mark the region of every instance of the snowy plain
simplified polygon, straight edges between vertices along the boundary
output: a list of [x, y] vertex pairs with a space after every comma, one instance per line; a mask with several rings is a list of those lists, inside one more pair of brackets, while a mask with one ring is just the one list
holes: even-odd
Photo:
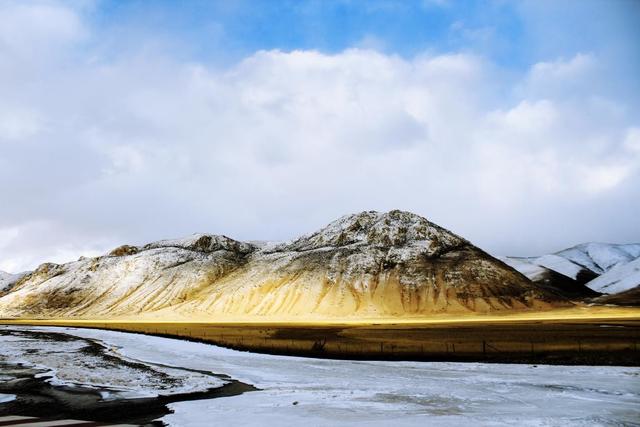
[[267, 355], [230, 350], [210, 345], [179, 340], [110, 331], [70, 328], [47, 328], [28, 329], [55, 331], [100, 341], [114, 352], [133, 360], [224, 374], [255, 386], [261, 390], [230, 397], [173, 403], [169, 406], [174, 412], [161, 420], [172, 426], [209, 426], [213, 425], [282, 426], [407, 426], [428, 425], [443, 426], [476, 425], [502, 426], [518, 424], [523, 426], [612, 425], [640, 425], [640, 368], [614, 367], [523, 365], [509, 364], [345, 361]]

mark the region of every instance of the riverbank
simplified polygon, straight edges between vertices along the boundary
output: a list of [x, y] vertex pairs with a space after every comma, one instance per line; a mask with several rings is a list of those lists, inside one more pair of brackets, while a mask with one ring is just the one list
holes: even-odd
[[54, 419], [84, 419], [98, 422], [155, 426], [163, 425], [158, 419], [171, 413], [168, 405], [176, 402], [234, 396], [257, 389], [224, 375], [202, 370], [192, 370], [143, 362], [122, 356], [99, 341], [70, 335], [61, 330], [49, 331], [1, 327], [0, 332], [0, 395], [9, 396], [0, 406], [0, 415], [18, 415]]
[[640, 366], [640, 312], [636, 310], [612, 309], [601, 309], [595, 312], [573, 311], [556, 312], [554, 317], [548, 313], [509, 316], [423, 319], [387, 319], [368, 323], [364, 321], [314, 322], [217, 322], [99, 319], [36, 319], [0, 320], [6, 324], [65, 326], [106, 329], [185, 339], [209, 343], [234, 349], [273, 354], [338, 359], [377, 360], [449, 361], [580, 365]]

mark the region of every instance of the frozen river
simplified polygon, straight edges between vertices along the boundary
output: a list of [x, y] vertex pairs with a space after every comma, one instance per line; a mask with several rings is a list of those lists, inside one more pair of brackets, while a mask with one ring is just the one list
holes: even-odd
[[[161, 396], [215, 388], [233, 379], [254, 386], [260, 390], [223, 397], [167, 403], [173, 413], [162, 417], [162, 422], [177, 426], [245, 425], [301, 426], [375, 426], [542, 425], [546, 426], [589, 425], [640, 425], [640, 368], [620, 367], [558, 366], [504, 364], [348, 361], [274, 356], [235, 351], [208, 345], [172, 339], [109, 331], [69, 328], [21, 328], [0, 326], [0, 362], [17, 363], [50, 371], [51, 381], [57, 385], [76, 386], [87, 385], [101, 390], [102, 395], [109, 399]], [[114, 357], [127, 361], [124, 367], [86, 358], [98, 356], [89, 352], [78, 353], [83, 341], [70, 340], [62, 347], [51, 339], [7, 334], [8, 330], [62, 333], [100, 344], [108, 352], [109, 360]], [[9, 402], [13, 397], [9, 394], [0, 394], [0, 402]], [[94, 370], [99, 365], [101, 372], [82, 372]], [[166, 377], [166, 381], [158, 381], [158, 375]], [[0, 373], [0, 382], [8, 379]]]

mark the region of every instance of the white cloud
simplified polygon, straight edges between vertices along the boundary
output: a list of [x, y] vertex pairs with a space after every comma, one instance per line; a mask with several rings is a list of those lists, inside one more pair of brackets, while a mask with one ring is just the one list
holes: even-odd
[[593, 95], [598, 94], [599, 90], [602, 85], [603, 70], [594, 54], [578, 53], [572, 57], [555, 59], [556, 60], [539, 62], [532, 66], [526, 77], [517, 88], [519, 96], [541, 99], [549, 97], [578, 97], [584, 99], [586, 94]]
[[640, 155], [640, 128], [632, 127], [627, 132], [625, 137], [624, 144], [625, 148], [631, 153], [638, 155]]
[[583, 167], [583, 172], [584, 180], [582, 181], [582, 185], [585, 190], [589, 192], [596, 193], [612, 189], [619, 185], [623, 180], [629, 176], [630, 170], [630, 166], [623, 164], [615, 164], [613, 165], [595, 165]]
[[532, 82], [542, 82], [553, 79], [554, 80], [566, 81], [568, 79], [582, 78], [586, 72], [592, 69], [596, 66], [596, 61], [593, 55], [580, 53], [567, 60], [561, 59], [545, 62], [536, 63], [532, 68], [529, 77]]
[[541, 100], [532, 102], [525, 100], [507, 111], [495, 111], [489, 114], [489, 121], [493, 121], [497, 127], [501, 128], [509, 132], [539, 134], [545, 132], [554, 125], [558, 117], [558, 112], [554, 104], [547, 100]]
[[14, 107], [13, 109], [5, 110], [0, 109], [0, 141], [18, 141], [36, 135], [42, 129], [43, 125], [37, 112], [32, 111], [18, 107]]
[[30, 2], [15, 0], [5, 0], [0, 5], [0, 58], [14, 60], [36, 60], [43, 56], [47, 56], [57, 53], [51, 49], [57, 49], [64, 45], [82, 40], [86, 34], [86, 30], [76, 10], [71, 7], [55, 2], [46, 1]]
[[0, 229], [0, 252], [4, 255], [0, 260], [0, 271], [20, 272], [34, 267], [45, 261], [62, 263], [77, 259], [80, 254], [86, 256], [96, 256], [102, 254], [105, 247], [116, 247], [108, 239], [94, 234], [81, 228], [69, 228], [64, 224], [54, 223], [49, 221], [41, 220], [21, 223], [12, 226]]
[[[512, 83], [505, 83], [496, 66], [480, 56], [468, 54], [422, 55], [409, 59], [356, 48], [332, 55], [311, 51], [260, 51], [225, 69], [146, 53], [114, 55], [112, 60], [86, 61], [95, 57], [90, 45], [75, 49], [74, 42], [90, 36], [79, 11], [43, 2], [57, 22], [44, 29], [61, 42], [48, 46], [49, 63], [38, 65], [38, 79], [26, 52], [44, 42], [44, 36], [32, 35], [20, 41], [25, 62], [13, 64], [25, 71], [0, 74], [0, 92], [9, 94], [0, 101], [0, 186], [3, 190], [0, 230], [20, 230], [0, 246], [0, 269], [18, 270], [33, 267], [39, 262], [105, 251], [119, 243], [137, 243], [201, 231], [227, 234], [240, 239], [284, 239], [313, 229], [342, 214], [367, 209], [410, 209], [450, 228], [491, 251], [518, 253], [556, 249], [586, 240], [640, 239], [637, 228], [622, 220], [611, 226], [611, 216], [624, 200], [639, 209], [637, 118], [626, 114], [625, 105], [572, 83], [607, 79], [599, 71], [597, 58], [587, 54], [536, 64]], [[37, 120], [17, 119], [27, 111], [37, 111]], [[28, 138], [29, 144], [8, 143], [17, 137]], [[39, 18], [26, 19], [25, 28], [36, 26]], [[496, 96], [495, 87], [508, 95]]]

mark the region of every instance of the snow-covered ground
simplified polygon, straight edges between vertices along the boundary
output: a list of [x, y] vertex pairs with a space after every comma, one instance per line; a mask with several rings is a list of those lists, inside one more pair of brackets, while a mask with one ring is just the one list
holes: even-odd
[[434, 426], [483, 425], [559, 426], [574, 425], [633, 425], [640, 420], [640, 368], [611, 367], [519, 365], [500, 364], [344, 361], [264, 355], [230, 350], [204, 344], [118, 332], [67, 328], [37, 328], [41, 330], [63, 330], [72, 335], [98, 340], [111, 348], [113, 352], [135, 360], [224, 374], [262, 389], [237, 396], [170, 404], [175, 413], [164, 417], [163, 421], [174, 426], [251, 425], [296, 426], [400, 426], [427, 425]]
[[[99, 390], [103, 399], [152, 397], [200, 391], [219, 387], [226, 382], [213, 375], [165, 366], [146, 364], [125, 357], [109, 346], [96, 349], [92, 340], [80, 339], [57, 339], [58, 335], [9, 335], [1, 334], [0, 339], [0, 362], [9, 365], [19, 365], [37, 370], [36, 377], [47, 378], [47, 382], [55, 386], [80, 387]], [[0, 369], [0, 382], [12, 380], [9, 374], [3, 374]], [[10, 330], [14, 331], [18, 328], [0, 326], [0, 332]], [[9, 399], [8, 395], [0, 395], [0, 399]]]

